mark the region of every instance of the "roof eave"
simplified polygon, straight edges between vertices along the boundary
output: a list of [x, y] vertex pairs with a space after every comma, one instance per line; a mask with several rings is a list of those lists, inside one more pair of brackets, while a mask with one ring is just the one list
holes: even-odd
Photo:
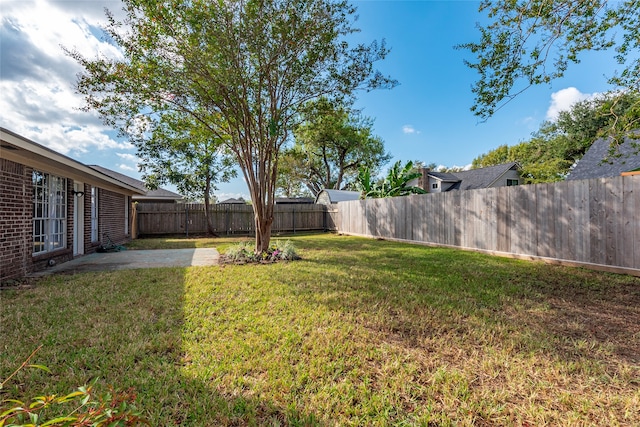
[[79, 162], [6, 129], [0, 126], [0, 140], [2, 144], [0, 152], [0, 157], [18, 163], [23, 164], [89, 184], [112, 190], [123, 191], [132, 194], [145, 194], [137, 188], [121, 182], [97, 171]]

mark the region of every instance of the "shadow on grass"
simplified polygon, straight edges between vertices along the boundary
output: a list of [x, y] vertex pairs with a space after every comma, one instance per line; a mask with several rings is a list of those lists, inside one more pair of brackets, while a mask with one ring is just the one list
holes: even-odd
[[[637, 365], [640, 360], [640, 280], [634, 277], [493, 257], [477, 253], [407, 245], [394, 242], [347, 238], [338, 242], [331, 239], [313, 243], [308, 249], [312, 256], [305, 260], [326, 274], [316, 283], [299, 286], [294, 279], [289, 283], [298, 293], [314, 295], [335, 291], [336, 298], [329, 302], [335, 309], [365, 313], [379, 312], [377, 328], [387, 333], [392, 340], [402, 340], [410, 347], [439, 334], [463, 335], [465, 341], [481, 346], [488, 343], [485, 327], [517, 341], [522, 351], [543, 351], [563, 360], [590, 360], [607, 364], [616, 360]], [[321, 256], [313, 257], [313, 251], [320, 251]]]
[[[215, 378], [203, 377], [201, 371], [190, 369], [193, 362], [184, 342], [186, 316], [185, 309], [186, 285], [186, 268], [165, 268], [130, 271], [51, 276], [40, 280], [34, 288], [2, 293], [2, 305], [13, 309], [0, 312], [0, 341], [7, 345], [0, 349], [0, 378], [6, 378], [39, 344], [44, 345], [31, 362], [47, 366], [52, 370], [51, 374], [35, 370], [22, 370], [0, 393], [0, 399], [26, 399], [45, 394], [67, 394], [82, 385], [94, 382], [96, 391], [107, 392], [110, 385], [119, 390], [133, 389], [137, 394], [136, 406], [142, 410], [152, 426], [259, 425], [310, 425], [315, 417], [298, 412], [294, 406], [284, 407], [248, 394], [214, 387]], [[214, 359], [197, 362], [215, 364]]]

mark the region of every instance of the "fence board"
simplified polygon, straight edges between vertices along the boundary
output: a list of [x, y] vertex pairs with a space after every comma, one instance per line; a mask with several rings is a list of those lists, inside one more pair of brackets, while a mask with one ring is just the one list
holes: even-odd
[[[136, 211], [138, 234], [143, 235], [166, 234], [198, 234], [207, 232], [207, 223], [204, 211], [204, 205], [200, 204], [137, 203]], [[273, 232], [290, 232], [335, 229], [335, 209], [322, 205], [274, 205], [274, 215]], [[211, 205], [211, 220], [214, 231], [219, 234], [255, 234], [255, 229], [253, 209], [248, 205]]]
[[590, 206], [589, 222], [590, 238], [590, 262], [597, 264], [606, 264], [606, 243], [605, 210], [606, 204], [604, 180], [601, 179], [589, 180]]
[[495, 207], [498, 220], [496, 227], [497, 235], [496, 246], [496, 250], [500, 252], [509, 252], [511, 246], [510, 237], [510, 216], [508, 215], [510, 203], [510, 193], [506, 187], [498, 188]]
[[555, 231], [554, 227], [555, 223], [553, 215], [549, 215], [550, 209], [552, 209], [554, 204], [554, 197], [553, 186], [545, 184], [535, 185], [536, 197], [538, 201], [536, 215], [538, 219], [537, 235], [536, 238], [538, 242], [536, 255], [544, 257], [551, 257], [555, 255], [556, 250], [556, 246], [555, 242], [552, 238]]
[[640, 190], [640, 180], [629, 180], [625, 179], [623, 185], [623, 209], [622, 213], [623, 221], [622, 225], [624, 241], [622, 247], [624, 257], [621, 264], [626, 267], [632, 267], [636, 258], [640, 258], [640, 250], [636, 245], [640, 239], [640, 227], [637, 226], [637, 222], [640, 221], [640, 197], [636, 197]]
[[574, 230], [576, 247], [575, 252], [575, 260], [583, 262], [588, 262], [590, 258], [590, 236], [588, 224], [589, 222], [589, 200], [588, 181], [579, 181], [575, 186], [574, 212], [575, 218], [575, 226]]
[[363, 216], [362, 221], [374, 226], [357, 233], [394, 239], [449, 245], [492, 252], [506, 252], [517, 256], [534, 257], [592, 265], [619, 267], [640, 272], [640, 175], [622, 177], [489, 189], [426, 194], [402, 198], [379, 199], [340, 203], [338, 212], [339, 232], [356, 233], [343, 216], [355, 214], [352, 209], [356, 203], [366, 207], [356, 214]]

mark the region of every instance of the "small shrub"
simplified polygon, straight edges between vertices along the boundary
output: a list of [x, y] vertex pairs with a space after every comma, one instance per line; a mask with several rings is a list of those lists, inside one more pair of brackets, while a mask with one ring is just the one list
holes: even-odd
[[249, 246], [248, 242], [241, 242], [228, 248], [225, 254], [228, 260], [238, 262], [246, 261], [252, 258], [254, 254]]
[[254, 253], [251, 243], [246, 242], [242, 242], [232, 246], [225, 252], [226, 259], [232, 262], [246, 263], [253, 262], [266, 262], [289, 261], [301, 259], [291, 241], [280, 242], [275, 240], [270, 246], [269, 249], [259, 254]]

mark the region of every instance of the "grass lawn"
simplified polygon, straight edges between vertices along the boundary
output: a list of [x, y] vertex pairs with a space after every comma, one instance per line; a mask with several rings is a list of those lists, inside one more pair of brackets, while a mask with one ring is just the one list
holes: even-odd
[[[42, 393], [69, 393], [78, 386], [95, 381], [99, 390], [135, 388], [138, 403], [153, 426], [276, 425], [458, 425], [560, 425], [640, 425], [640, 278], [492, 257], [475, 253], [324, 234], [291, 237], [304, 260], [279, 264], [150, 269], [52, 276], [38, 280], [33, 288], [0, 292], [0, 381], [14, 371], [40, 344], [44, 345], [31, 362], [48, 366], [52, 373], [29, 368], [18, 373], [0, 392], [0, 399], [29, 398]], [[234, 239], [137, 240], [134, 247], [228, 247]]]

